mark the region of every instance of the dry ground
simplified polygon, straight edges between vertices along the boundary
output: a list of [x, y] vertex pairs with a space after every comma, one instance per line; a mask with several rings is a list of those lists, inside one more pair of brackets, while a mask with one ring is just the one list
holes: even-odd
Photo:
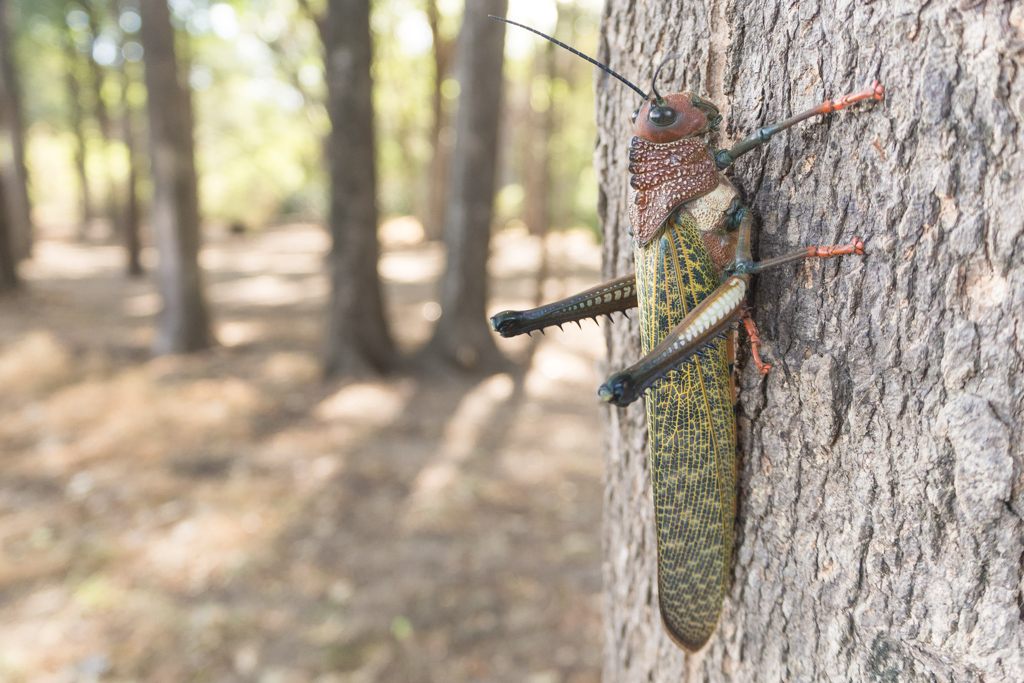
[[[599, 680], [600, 616], [599, 524], [601, 493], [595, 362], [604, 352], [597, 326], [501, 345], [524, 365], [520, 371], [487, 377], [411, 373], [369, 382], [328, 384], [319, 379], [317, 359], [325, 285], [319, 269], [326, 240], [314, 226], [293, 225], [245, 238], [214, 237], [203, 253], [221, 347], [191, 357], [149, 358], [157, 300], [150, 282], [124, 280], [117, 247], [76, 245], [60, 239], [43, 240], [25, 270], [28, 292], [0, 305], [0, 681], [259, 681], [265, 683], [407, 681], [516, 681], [580, 683]], [[407, 225], [395, 223], [382, 264], [396, 337], [410, 351], [429, 335], [442, 256], [438, 245], [415, 244]], [[532, 305], [540, 242], [507, 232], [496, 239], [494, 309]], [[596, 282], [599, 250], [586, 235], [569, 233], [548, 239], [551, 276], [544, 284], [547, 299]]]

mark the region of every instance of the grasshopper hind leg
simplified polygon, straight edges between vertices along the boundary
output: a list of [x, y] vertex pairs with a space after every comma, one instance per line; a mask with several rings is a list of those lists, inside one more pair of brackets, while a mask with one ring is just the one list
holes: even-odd
[[510, 337], [550, 327], [610, 314], [614, 312], [624, 312], [637, 306], [636, 282], [633, 274], [607, 282], [565, 299], [533, 309], [522, 311], [504, 311], [491, 317], [490, 321], [493, 330], [497, 332], [503, 337]]
[[[725, 360], [725, 345], [718, 347], [719, 339], [728, 340], [727, 334], [742, 314], [744, 298], [748, 283], [746, 276], [737, 276], [728, 279], [701, 302], [652, 350], [632, 366], [609, 377], [599, 390], [599, 396], [605, 401], [621, 407], [634, 401], [656, 382], [685, 362], [699, 356], [721, 352], [723, 364]], [[709, 348], [714, 343], [714, 350]]]

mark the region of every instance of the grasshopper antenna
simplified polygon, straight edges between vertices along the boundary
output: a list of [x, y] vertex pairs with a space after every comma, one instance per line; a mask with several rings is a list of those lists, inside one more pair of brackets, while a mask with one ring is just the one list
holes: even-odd
[[666, 56], [656, 69], [652, 78], [651, 88], [655, 99], [659, 101], [663, 99], [656, 89], [655, 83], [662, 68], [667, 62], [682, 56], [680, 53], [671, 53]]
[[537, 30], [525, 25], [509, 20], [505, 18], [492, 15], [487, 15], [491, 18], [522, 28], [540, 36], [582, 58], [593, 64], [612, 76], [618, 79], [640, 95], [645, 101], [650, 97], [639, 88], [623, 77], [603, 64], [577, 50]]

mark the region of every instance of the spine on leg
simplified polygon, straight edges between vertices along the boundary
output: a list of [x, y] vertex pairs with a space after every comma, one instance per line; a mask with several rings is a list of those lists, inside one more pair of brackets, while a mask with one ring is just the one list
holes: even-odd
[[549, 327], [596, 317], [635, 308], [637, 304], [635, 277], [630, 275], [607, 282], [568, 298], [534, 309], [523, 311], [505, 311], [491, 317], [491, 327], [503, 337], [509, 337]]

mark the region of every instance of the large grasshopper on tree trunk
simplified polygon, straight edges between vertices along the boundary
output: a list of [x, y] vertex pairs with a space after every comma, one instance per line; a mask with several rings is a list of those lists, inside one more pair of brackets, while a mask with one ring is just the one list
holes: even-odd
[[644, 100], [632, 116], [634, 135], [629, 150], [631, 234], [634, 240], [635, 276], [626, 276], [534, 310], [501, 312], [490, 319], [493, 329], [505, 337], [639, 307], [642, 357], [636, 364], [612, 375], [598, 390], [602, 400], [623, 407], [644, 395], [649, 434], [652, 479], [657, 528], [659, 601], [663, 622], [673, 641], [694, 652], [706, 643], [716, 627], [729, 578], [735, 510], [735, 430], [733, 377], [729, 368], [735, 329], [742, 320], [751, 340], [753, 361], [763, 374], [771, 368], [759, 359], [760, 340], [745, 302], [751, 274], [799, 259], [863, 253], [864, 243], [856, 237], [847, 245], [810, 247], [758, 263], [751, 256], [752, 215], [722, 171], [741, 155], [802, 120], [842, 109], [861, 99], [882, 99], [885, 90], [877, 81], [863, 91], [828, 102], [759, 131], [726, 150], [714, 150], [705, 139], [722, 121], [716, 106], [689, 92], [661, 96], [655, 88], [659, 70], [673, 55], [669, 55], [655, 71], [649, 95], [603, 65], [533, 29], [523, 26], [597, 65], [635, 90]]

